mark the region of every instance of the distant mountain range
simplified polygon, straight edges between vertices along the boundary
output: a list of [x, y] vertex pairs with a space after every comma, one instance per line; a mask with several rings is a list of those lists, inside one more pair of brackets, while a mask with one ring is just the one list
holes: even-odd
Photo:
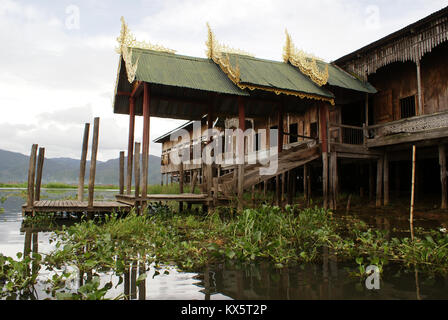
[[[78, 181], [80, 160], [65, 158], [46, 158], [44, 163], [42, 183], [59, 182], [57, 183], [76, 184]], [[29, 162], [29, 156], [18, 153], [2, 150], [0, 150], [0, 182], [4, 183], [27, 182], [27, 177]], [[115, 159], [104, 162], [97, 161], [96, 178], [95, 183], [99, 185], [118, 185], [119, 181], [119, 159]], [[159, 184], [161, 180], [160, 168], [161, 166], [161, 158], [150, 154], [149, 159], [148, 175], [150, 184]], [[88, 184], [89, 175], [90, 161], [87, 161], [86, 176], [85, 180]], [[127, 159], [125, 159], [125, 172], [126, 168]]]

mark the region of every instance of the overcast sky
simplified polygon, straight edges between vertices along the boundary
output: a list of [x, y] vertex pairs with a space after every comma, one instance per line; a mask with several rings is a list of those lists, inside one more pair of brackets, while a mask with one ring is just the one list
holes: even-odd
[[[206, 22], [210, 23], [219, 41], [230, 46], [250, 52], [257, 57], [280, 60], [285, 39], [284, 30], [288, 29], [296, 46], [330, 62], [422, 18], [448, 5], [448, 0], [298, 0], [294, 1], [264, 0], [215, 0], [211, 1], [149, 0], [120, 1], [102, 0], [67, 1], [63, 0], [46, 0], [32, 1], [0, 0], [0, 148], [28, 154], [33, 142], [46, 147], [47, 156], [80, 158], [84, 122], [92, 122], [95, 116], [101, 117], [99, 160], [117, 158], [120, 150], [127, 150], [128, 116], [113, 115], [112, 102], [119, 57], [115, 52], [116, 40], [120, 30], [120, 17], [124, 16], [130, 27], [139, 40], [145, 40], [174, 49], [180, 54], [205, 57]], [[178, 120], [151, 118], [151, 140], [184, 123]], [[141, 141], [141, 117], [137, 117], [136, 140]], [[160, 155], [160, 145], [151, 144], [150, 154]]]

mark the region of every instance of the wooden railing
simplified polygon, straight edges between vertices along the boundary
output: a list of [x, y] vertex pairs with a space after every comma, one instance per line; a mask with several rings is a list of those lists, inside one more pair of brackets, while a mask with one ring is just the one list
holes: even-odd
[[444, 112], [436, 113], [428, 115], [423, 115], [399, 120], [376, 125], [368, 126], [367, 128], [369, 139], [372, 139], [384, 136], [401, 133], [412, 133], [421, 132], [427, 130], [444, 128], [448, 127], [448, 112]]
[[345, 144], [356, 145], [361, 145], [365, 144], [366, 140], [365, 127], [360, 127], [340, 124], [336, 124], [330, 123], [330, 136], [332, 131], [338, 131], [339, 133], [338, 137], [336, 138], [336, 142]]

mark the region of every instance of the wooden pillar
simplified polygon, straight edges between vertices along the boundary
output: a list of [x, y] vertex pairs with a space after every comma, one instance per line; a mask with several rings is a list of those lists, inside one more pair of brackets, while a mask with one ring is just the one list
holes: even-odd
[[127, 180], [126, 191], [127, 195], [131, 195], [132, 184], [133, 158], [134, 137], [135, 127], [135, 98], [131, 97], [129, 100], [129, 126], [128, 147], [127, 170]]
[[286, 175], [284, 172], [281, 177], [282, 188], [281, 189], [281, 205], [283, 208], [285, 199], [286, 185]]
[[245, 140], [244, 136], [245, 128], [245, 104], [243, 98], [239, 97], [238, 100], [239, 122], [239, 128], [243, 134], [243, 138], [242, 136], [243, 141], [238, 141], [238, 145], [240, 152], [240, 156], [243, 163], [238, 165], [238, 183], [237, 181], [238, 189], [238, 209], [241, 210], [243, 209], [244, 177], [244, 173], [245, 151]]
[[41, 185], [42, 179], [43, 169], [45, 154], [45, 148], [39, 148], [38, 161], [37, 166], [36, 183], [35, 187], [34, 200], [36, 201], [40, 201]]
[[86, 122], [85, 126], [83, 138], [82, 150], [80, 164], [80, 168], [78, 184], [78, 201], [84, 201], [84, 183], [85, 177], [86, 163], [88, 148], [88, 144], [89, 134], [90, 124]]
[[[184, 192], [184, 166], [182, 160], [181, 163], [179, 165], [179, 188], [180, 194], [183, 194]], [[183, 212], [183, 202], [181, 201], [179, 201], [179, 213]]]
[[162, 172], [161, 177], [161, 185], [163, 188], [164, 182], [164, 175]]
[[374, 196], [375, 183], [374, 176], [374, 166], [372, 161], [370, 161], [369, 164], [369, 200], [373, 202]]
[[125, 153], [123, 150], [121, 153], [120, 151], [119, 164], [119, 194], [122, 195], [124, 194], [124, 163]]
[[28, 176], [28, 184], [27, 197], [28, 195], [27, 204], [28, 208], [32, 208], [34, 203], [34, 186], [36, 167], [36, 157], [38, 145], [37, 144], [33, 144], [31, 150], [29, 165]]
[[366, 93], [365, 104], [365, 126], [369, 126], [369, 95], [370, 94]]
[[330, 202], [331, 206], [330, 205], [331, 209], [336, 210], [337, 206], [338, 192], [338, 176], [337, 157], [337, 153], [333, 151], [330, 155], [330, 184], [331, 188], [330, 192], [331, 196]]
[[90, 170], [89, 183], [88, 192], [89, 190], [88, 199], [88, 206], [91, 207], [93, 206], [94, 194], [95, 177], [96, 173], [96, 165], [98, 148], [99, 138], [99, 121], [100, 119], [98, 117], [94, 119], [94, 125], [93, 138], [91, 155]]
[[447, 180], [446, 159], [446, 150], [445, 145], [439, 145], [439, 161], [440, 169], [441, 191], [441, 209], [447, 209]]
[[303, 176], [303, 180], [304, 198], [304, 202], [307, 203], [308, 203], [308, 171], [309, 169], [308, 164], [305, 164], [303, 168], [304, 172]]
[[277, 206], [281, 206], [281, 192], [280, 179], [280, 175], [277, 175], [276, 178], [276, 187], [275, 191], [276, 197], [276, 204]]
[[387, 151], [384, 155], [383, 175], [384, 191], [384, 205], [386, 206], [388, 205], [390, 200], [389, 191], [389, 157], [387, 153]]
[[140, 150], [141, 144], [137, 142], [135, 143], [134, 154], [134, 180], [135, 194], [135, 198], [138, 199], [140, 195]]
[[279, 155], [283, 150], [284, 136], [284, 114], [283, 105], [282, 103], [278, 105], [278, 147], [278, 151]]
[[378, 159], [377, 164], [377, 172], [376, 199], [376, 207], [381, 207], [382, 201], [382, 195], [383, 177], [383, 173], [384, 157], [382, 156]]
[[197, 182], [198, 175], [198, 171], [196, 170], [194, 170], [193, 175], [191, 182], [191, 193], [193, 194], [195, 193], [195, 189]]
[[421, 78], [421, 63], [419, 59], [416, 64], [417, 66], [417, 89], [418, 107], [418, 115], [423, 115], [424, 110], [423, 105], [422, 85]]
[[148, 175], [148, 168], [149, 152], [150, 130], [150, 91], [148, 83], [144, 82], [143, 111], [143, 119], [144, 123], [143, 128], [142, 165], [142, 198], [147, 199]]
[[323, 207], [328, 210], [328, 179], [328, 153], [327, 124], [327, 116], [328, 110], [326, 104], [321, 104], [319, 108], [320, 132], [320, 138], [322, 146], [322, 155], [323, 169], [322, 173], [323, 193]]

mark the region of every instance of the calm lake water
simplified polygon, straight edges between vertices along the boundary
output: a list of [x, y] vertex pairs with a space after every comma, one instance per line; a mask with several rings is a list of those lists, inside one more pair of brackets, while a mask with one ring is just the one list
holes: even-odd
[[[123, 282], [115, 288], [120, 279], [112, 273], [103, 273], [101, 279], [102, 284], [112, 281], [115, 286], [108, 292], [107, 297], [113, 298], [121, 294], [130, 295], [132, 299], [166, 300], [243, 299], [259, 299], [263, 300], [288, 299], [296, 300], [309, 299], [448, 299], [448, 278], [440, 277], [433, 278], [424, 274], [402, 270], [395, 266], [386, 266], [382, 277], [380, 290], [371, 291], [366, 289], [364, 282], [350, 276], [349, 271], [356, 271], [354, 264], [340, 264], [334, 256], [325, 254], [323, 264], [309, 264], [292, 268], [276, 269], [270, 263], [260, 263], [245, 265], [215, 264], [195, 273], [178, 272], [175, 267], [167, 267], [157, 272], [152, 266], [144, 266], [134, 265], [125, 276]], [[0, 253], [7, 256], [16, 257], [17, 253], [28, 249], [42, 253], [47, 253], [55, 249], [49, 241], [52, 232], [41, 232], [35, 233], [22, 228], [21, 206], [25, 201], [21, 194], [21, 190], [0, 190], [0, 197], [8, 197], [0, 206], [4, 208], [4, 213], [0, 214]], [[367, 222], [392, 232], [406, 227], [407, 222], [406, 217], [391, 217], [380, 213], [374, 216], [359, 214]], [[75, 195], [75, 191], [67, 190], [43, 190], [42, 197], [46, 199], [59, 199]], [[439, 224], [438, 220], [417, 218], [416, 226], [435, 227]], [[44, 299], [50, 297], [45, 293], [43, 280], [36, 287], [35, 299]], [[113, 199], [115, 191], [98, 191], [95, 196], [102, 199]], [[80, 286], [80, 276], [74, 278], [70, 284], [73, 290]], [[147, 273], [147, 278], [138, 285], [136, 280], [141, 273]], [[41, 270], [40, 279], [44, 279], [51, 275], [48, 271]]]

